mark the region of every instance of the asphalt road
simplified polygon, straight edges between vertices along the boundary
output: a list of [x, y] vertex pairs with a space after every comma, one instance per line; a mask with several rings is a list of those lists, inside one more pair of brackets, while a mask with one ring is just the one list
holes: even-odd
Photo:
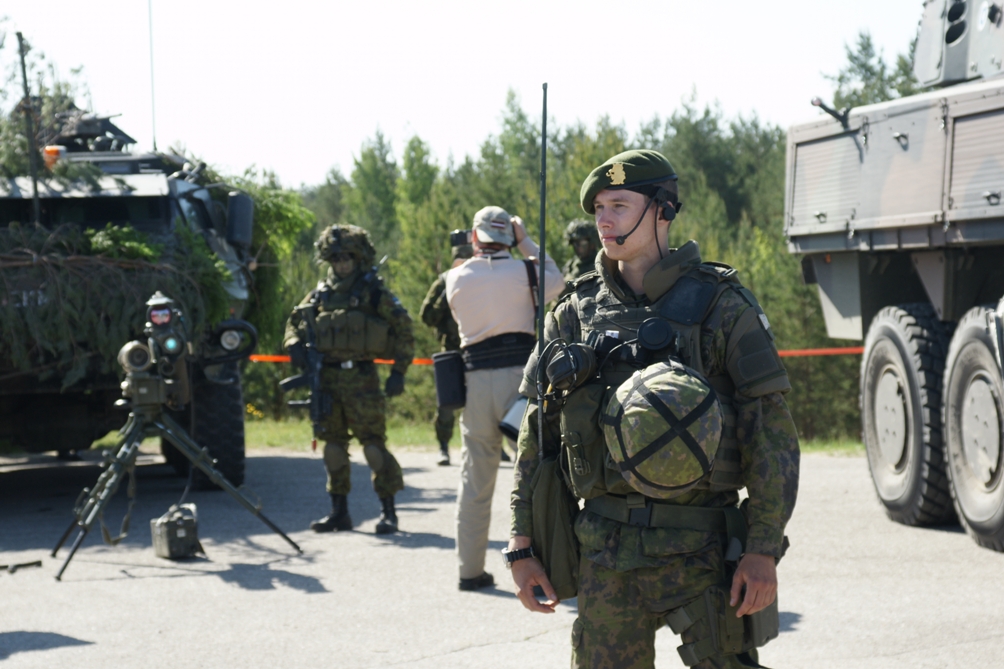
[[[507, 574], [494, 554], [505, 544], [510, 467], [501, 467], [494, 503], [489, 566], [500, 585], [478, 593], [460, 593], [456, 587], [453, 517], [458, 467], [436, 468], [432, 452], [400, 452], [408, 490], [399, 497], [400, 535], [377, 537], [372, 533], [380, 510], [360, 454], [354, 450], [352, 512], [358, 530], [340, 535], [317, 535], [306, 529], [309, 520], [325, 512], [324, 472], [317, 456], [273, 451], [250, 454], [247, 485], [262, 497], [266, 514], [305, 548], [303, 556], [292, 555], [286, 544], [222, 492], [194, 493], [200, 516], [199, 532], [209, 559], [173, 562], [154, 557], [147, 525], [179, 497], [183, 484], [164, 466], [142, 467], [131, 535], [119, 547], [105, 547], [93, 531], [59, 583], [54, 580], [60, 561], [49, 558], [48, 552], [70, 520], [69, 511], [80, 488], [93, 482], [98, 470], [85, 467], [0, 473], [0, 565], [42, 559], [43, 567], [0, 574], [0, 660], [4, 669], [27, 667], [281, 667], [519, 667], [523, 669], [568, 666], [570, 633], [576, 602], [563, 603], [555, 615], [526, 613], [512, 594]], [[1001, 584], [1004, 556], [977, 547], [959, 528], [909, 529], [888, 521], [877, 503], [863, 457], [804, 456], [799, 504], [788, 531], [793, 547], [779, 568], [782, 634], [761, 652], [761, 662], [770, 667], [890, 668], [1004, 666], [1004, 595]], [[683, 667], [675, 651], [677, 638], [664, 628], [657, 637], [658, 667]], [[117, 499], [109, 515], [114, 530], [125, 504]]]

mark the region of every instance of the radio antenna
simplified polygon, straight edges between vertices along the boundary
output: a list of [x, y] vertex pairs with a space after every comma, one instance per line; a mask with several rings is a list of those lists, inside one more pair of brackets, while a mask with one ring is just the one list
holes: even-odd
[[152, 143], [154, 152], [157, 152], [156, 131], [155, 102], [154, 75], [154, 57], [153, 38], [152, 15], [152, 0], [148, 0], [148, 24], [149, 28], [150, 72], [151, 102], [152, 133], [153, 137]]

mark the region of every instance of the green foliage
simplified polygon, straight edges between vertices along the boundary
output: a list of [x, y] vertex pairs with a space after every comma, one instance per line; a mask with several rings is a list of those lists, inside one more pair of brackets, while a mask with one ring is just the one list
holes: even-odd
[[154, 261], [160, 257], [164, 247], [159, 244], [150, 243], [146, 235], [134, 229], [115, 226], [109, 223], [103, 230], [87, 229], [83, 232], [90, 242], [90, 248], [93, 254], [114, 259], [124, 259]]
[[826, 77], [836, 84], [833, 106], [838, 109], [846, 107], [852, 108], [885, 101], [913, 94], [922, 91], [912, 71], [912, 62], [916, 44], [916, 38], [911, 44], [907, 55], [898, 55], [894, 65], [890, 66], [876, 49], [869, 32], [860, 31], [854, 49], [849, 45], [844, 45], [848, 63], [835, 75]]
[[226, 317], [229, 298], [222, 286], [230, 277], [224, 265], [210, 252], [203, 239], [179, 224], [166, 247], [151, 243], [142, 232], [109, 226], [100, 231], [83, 231], [78, 226], [67, 224], [53, 230], [14, 223], [0, 230], [0, 360], [11, 375], [31, 374], [43, 379], [60, 379], [63, 390], [71, 387], [89, 373], [114, 374], [114, 363], [119, 347], [142, 332], [147, 300], [157, 289], [174, 298], [183, 307], [191, 327], [189, 336], [199, 332], [205, 324]]
[[[691, 238], [699, 240], [703, 257], [733, 264], [746, 284], [757, 294], [770, 319], [779, 348], [803, 348], [829, 345], [816, 291], [802, 284], [798, 258], [787, 254], [783, 232], [783, 204], [786, 140], [783, 131], [754, 117], [726, 119], [716, 107], [698, 109], [691, 99], [669, 117], [652, 119], [634, 134], [602, 117], [592, 128], [580, 123], [565, 127], [549, 124], [548, 151], [547, 249], [559, 264], [571, 255], [561, 236], [569, 220], [583, 217], [578, 195], [583, 176], [610, 156], [631, 147], [655, 148], [667, 154], [680, 176], [680, 197], [686, 206], [670, 230], [671, 245], [678, 246]], [[498, 134], [485, 139], [478, 154], [457, 164], [436, 165], [420, 138], [412, 138], [405, 147], [400, 171], [395, 164], [383, 165], [381, 175], [396, 175], [394, 195], [397, 252], [385, 276], [415, 320], [417, 355], [424, 358], [439, 349], [434, 332], [417, 321], [418, 310], [429, 286], [450, 264], [448, 234], [451, 229], [468, 228], [475, 210], [492, 203], [522, 217], [536, 240], [539, 221], [539, 126], [509, 94]], [[794, 389], [787, 398], [802, 436], [836, 438], [857, 433], [857, 357], [847, 357], [786, 359]], [[306, 192], [306, 203], [328, 222], [362, 221], [373, 199], [387, 196], [389, 179], [373, 179], [369, 171], [363, 181], [358, 167], [347, 184], [333, 171], [324, 184]], [[433, 421], [434, 394], [430, 369], [419, 367], [409, 370], [406, 394], [389, 403], [391, 420]], [[299, 259], [290, 269], [290, 283], [301, 282], [301, 290], [290, 306], [312, 287], [322, 272]], [[373, 153], [390, 162], [390, 148], [380, 135], [362, 149]], [[301, 237], [303, 246], [294, 258], [306, 256], [311, 240]], [[284, 415], [282, 407], [274, 406], [273, 416]]]

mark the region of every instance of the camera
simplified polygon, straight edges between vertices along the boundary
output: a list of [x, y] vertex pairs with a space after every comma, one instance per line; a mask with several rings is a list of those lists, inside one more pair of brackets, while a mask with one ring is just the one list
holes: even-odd
[[457, 247], [471, 244], [472, 230], [453, 230], [450, 234], [450, 243], [451, 247]]

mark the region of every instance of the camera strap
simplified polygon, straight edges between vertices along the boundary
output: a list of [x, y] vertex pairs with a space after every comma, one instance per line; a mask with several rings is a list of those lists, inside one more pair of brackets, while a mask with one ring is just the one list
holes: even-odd
[[536, 322], [538, 315], [538, 306], [537, 289], [538, 284], [537, 273], [533, 261], [525, 258], [523, 261], [527, 273], [534, 314], [534, 322]]

